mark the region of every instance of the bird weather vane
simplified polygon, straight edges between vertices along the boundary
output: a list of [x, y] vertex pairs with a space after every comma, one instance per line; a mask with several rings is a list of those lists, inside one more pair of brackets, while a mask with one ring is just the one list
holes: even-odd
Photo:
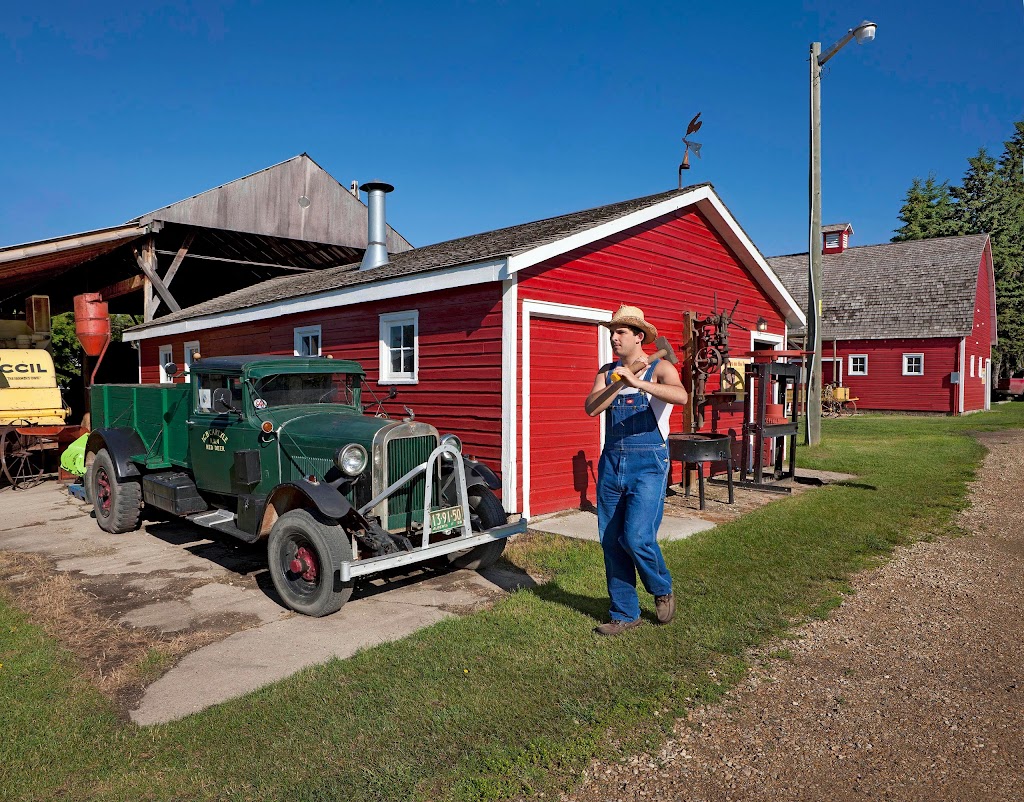
[[702, 144], [691, 140], [687, 138], [696, 133], [701, 127], [703, 122], [699, 120], [701, 112], [698, 112], [691, 120], [688, 125], [684, 136], [682, 140], [686, 147], [683, 160], [679, 166], [679, 188], [682, 188], [682, 171], [690, 169], [689, 156], [691, 149], [697, 158], [701, 158], [700, 153]]

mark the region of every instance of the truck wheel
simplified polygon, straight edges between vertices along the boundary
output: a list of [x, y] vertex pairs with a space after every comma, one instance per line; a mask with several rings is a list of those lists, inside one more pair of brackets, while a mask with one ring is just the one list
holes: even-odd
[[344, 529], [319, 514], [300, 509], [285, 513], [274, 524], [269, 535], [268, 558], [271, 576], [276, 590], [290, 609], [309, 616], [320, 617], [338, 611], [352, 594], [353, 582], [342, 583], [340, 579], [340, 563], [352, 560], [351, 544]]
[[[475, 531], [488, 529], [506, 524], [508, 519], [501, 503], [488, 488], [475, 487], [470, 490], [469, 503], [472, 515], [479, 519], [480, 525], [473, 527]], [[507, 539], [503, 538], [489, 543], [485, 543], [471, 549], [451, 553], [447, 556], [449, 564], [453, 567], [474, 570], [486, 569], [494, 564], [503, 553]]]
[[88, 496], [94, 506], [96, 520], [100, 528], [110, 533], [119, 534], [139, 529], [141, 515], [142, 490], [139, 482], [131, 480], [118, 480], [111, 457], [106, 449], [102, 449], [97, 452], [88, 472], [87, 481]]

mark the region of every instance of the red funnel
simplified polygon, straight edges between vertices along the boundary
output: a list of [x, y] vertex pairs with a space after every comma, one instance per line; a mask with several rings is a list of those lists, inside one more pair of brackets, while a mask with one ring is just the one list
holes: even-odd
[[76, 325], [76, 334], [86, 354], [92, 357], [100, 356], [109, 342], [111, 329], [107, 303], [103, 301], [99, 293], [86, 293], [74, 297], [74, 310]]

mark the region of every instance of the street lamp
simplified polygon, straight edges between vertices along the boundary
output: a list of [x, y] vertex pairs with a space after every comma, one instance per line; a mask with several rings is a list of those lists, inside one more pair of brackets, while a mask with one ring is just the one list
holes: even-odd
[[806, 351], [813, 350], [807, 374], [807, 421], [805, 439], [806, 445], [817, 445], [820, 441], [822, 361], [821, 325], [822, 303], [822, 255], [821, 224], [820, 79], [822, 66], [854, 38], [860, 45], [874, 39], [877, 26], [866, 19], [822, 54], [820, 42], [812, 42], [810, 48], [810, 97], [809, 226], [809, 267]]

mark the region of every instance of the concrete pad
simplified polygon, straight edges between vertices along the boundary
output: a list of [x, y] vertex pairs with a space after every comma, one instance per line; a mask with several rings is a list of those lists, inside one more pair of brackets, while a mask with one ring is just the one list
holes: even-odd
[[159, 602], [142, 606], [128, 612], [120, 620], [137, 627], [148, 627], [164, 632], [173, 632], [186, 629], [197, 619], [228, 614], [253, 617], [260, 623], [267, 623], [287, 617], [291, 614], [264, 594], [244, 588], [220, 583], [209, 583], [193, 590], [187, 599]]
[[[563, 513], [531, 519], [529, 525], [530, 530], [597, 542], [599, 538], [596, 512], [579, 511], [566, 514]], [[684, 539], [696, 533], [714, 528], [716, 524], [698, 518], [672, 515], [664, 515], [658, 534], [658, 540], [665, 541]]]

